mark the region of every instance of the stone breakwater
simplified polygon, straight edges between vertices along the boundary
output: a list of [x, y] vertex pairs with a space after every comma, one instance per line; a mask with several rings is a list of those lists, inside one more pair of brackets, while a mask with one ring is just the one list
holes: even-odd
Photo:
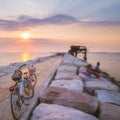
[[[59, 65], [63, 59], [63, 55], [54, 55], [56, 56], [52, 57], [51, 58], [41, 62], [38, 62], [35, 64], [36, 70], [37, 79], [38, 81], [34, 89], [35, 90], [34, 95], [34, 97], [28, 100], [29, 99], [25, 99], [24, 102], [25, 104], [22, 105], [22, 107], [21, 116], [19, 120], [28, 120], [31, 112], [34, 107], [34, 105], [35, 107], [38, 101], [39, 91], [41, 91], [49, 82], [52, 78], [53, 75], [54, 77], [54, 74]], [[11, 80], [11, 74], [7, 75], [6, 75], [0, 78], [0, 120], [14, 120], [11, 113], [10, 104], [10, 96], [9, 87], [15, 84], [13, 80]], [[28, 105], [25, 105], [26, 103]]]
[[[91, 78], [88, 77], [82, 74], [81, 73], [81, 68], [87, 65], [87, 63], [82, 61], [79, 59], [69, 54], [64, 55], [64, 58], [62, 54], [58, 54], [53, 57], [50, 57], [50, 59], [40, 60], [30, 62], [30, 64], [35, 62], [36, 69], [38, 81], [35, 87], [35, 94], [33, 98], [29, 100], [24, 100], [30, 105], [23, 105], [22, 108], [22, 114], [19, 120], [119, 120], [120, 116], [120, 98], [119, 87], [111, 82], [107, 76], [102, 73], [100, 78], [99, 79]], [[8, 90], [9, 87], [15, 83], [11, 80], [11, 74], [4, 76], [0, 78], [0, 120], [13, 120], [13, 118], [10, 111], [10, 94]], [[13, 66], [17, 66], [17, 64], [23, 64], [21, 63], [14, 63]]]
[[111, 82], [108, 77], [105, 76], [104, 73], [100, 73], [100, 79], [90, 78], [85, 75], [81, 73], [81, 67], [86, 67], [87, 63], [82, 61], [79, 59], [74, 57], [69, 54], [66, 54], [62, 62], [59, 66], [54, 75], [42, 90], [39, 91], [38, 100], [39, 98], [39, 103], [36, 107], [32, 112], [31, 115], [30, 120], [119, 120], [120, 118], [120, 98], [119, 87]]

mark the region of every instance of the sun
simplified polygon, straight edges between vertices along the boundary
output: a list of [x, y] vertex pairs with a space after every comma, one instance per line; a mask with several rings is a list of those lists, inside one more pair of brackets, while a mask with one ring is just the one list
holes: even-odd
[[30, 33], [26, 32], [25, 32], [21, 34], [21, 37], [24, 39], [29, 39], [31, 37]]

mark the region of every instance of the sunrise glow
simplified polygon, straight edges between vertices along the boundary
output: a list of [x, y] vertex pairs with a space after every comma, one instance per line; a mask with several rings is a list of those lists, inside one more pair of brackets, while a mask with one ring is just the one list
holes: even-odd
[[29, 34], [31, 33], [25, 32], [21, 34], [21, 37], [24, 39], [30, 39], [31, 35]]
[[22, 53], [21, 56], [21, 61], [24, 62], [25, 62], [30, 59], [30, 54], [25, 52], [26, 53]]
[[4, 0], [0, 2], [1, 13], [0, 16], [0, 52], [46, 52], [50, 52], [67, 51], [71, 45], [84, 45], [88, 47], [90, 52], [120, 52], [120, 17], [119, 13], [120, 9], [120, 0], [67, 0], [63, 2], [63, 0], [53, 0], [50, 2], [47, 0], [37, 0], [39, 1], [33, 0], [20, 0], [19, 2], [15, 0]]

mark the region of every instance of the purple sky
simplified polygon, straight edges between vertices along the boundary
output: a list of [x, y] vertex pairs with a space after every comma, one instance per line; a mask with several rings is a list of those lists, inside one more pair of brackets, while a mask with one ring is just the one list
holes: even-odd
[[[88, 46], [90, 49], [90, 51], [95, 51], [120, 52], [120, 17], [119, 13], [120, 9], [120, 0], [63, 0], [20, 0], [18, 1], [14, 0], [0, 0], [0, 6], [1, 10], [0, 19], [0, 52], [7, 51], [11, 52], [18, 51], [49, 51], [64, 51], [68, 50], [69, 46], [74, 44], [75, 45], [79, 45], [83, 44]], [[31, 33], [31, 40], [28, 40], [29, 44], [25, 42], [21, 38], [20, 34], [26, 32]], [[30, 45], [27, 50], [24, 44], [25, 44]]]

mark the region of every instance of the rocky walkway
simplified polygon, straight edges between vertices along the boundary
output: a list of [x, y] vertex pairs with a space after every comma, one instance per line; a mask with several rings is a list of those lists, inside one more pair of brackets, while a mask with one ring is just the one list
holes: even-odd
[[80, 59], [76, 58], [69, 54], [66, 54], [62, 62], [58, 68], [55, 75], [48, 86], [42, 91], [40, 89], [40, 96], [39, 94], [40, 103], [34, 110], [33, 112], [30, 120], [120, 120], [120, 96], [119, 87], [114, 84], [106, 77], [101, 73], [99, 79], [93, 78], [90, 77], [82, 73], [82, 70], [86, 68], [84, 67], [88, 64], [87, 63], [80, 60]]
[[[23, 105], [22, 111], [22, 115], [20, 119], [21, 120], [27, 120], [29, 116], [31, 111], [36, 104], [37, 104], [38, 96], [39, 91], [41, 90], [47, 85], [54, 75], [57, 68], [61, 62], [63, 58], [63, 56], [57, 56], [55, 57], [54, 57], [46, 61], [39, 63], [36, 64], [36, 68], [38, 81], [36, 86], [35, 87], [35, 94], [33, 98], [28, 101], [25, 101], [25, 102], [30, 105]], [[10, 96], [9, 87], [13, 85], [14, 83], [11, 79], [11, 75], [6, 75], [8, 76], [1, 77], [0, 80], [0, 120], [13, 120], [13, 118], [11, 114], [10, 107]]]

